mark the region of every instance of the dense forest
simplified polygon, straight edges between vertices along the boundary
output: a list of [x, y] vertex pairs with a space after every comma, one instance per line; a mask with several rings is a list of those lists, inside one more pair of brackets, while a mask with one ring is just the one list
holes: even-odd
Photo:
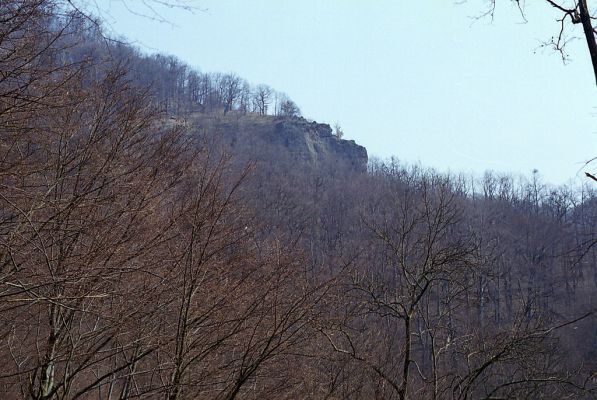
[[299, 399], [554, 399], [597, 398], [597, 200], [594, 181], [578, 187], [547, 185], [536, 172], [526, 179], [488, 172], [480, 177], [444, 174], [392, 160], [370, 160], [365, 171], [334, 162], [314, 164], [292, 161], [276, 147], [259, 151], [272, 155], [271, 163], [253, 162], [251, 147], [230, 150], [213, 139], [220, 133], [192, 125], [199, 119], [247, 118], [303, 121], [294, 101], [265, 85], [252, 85], [234, 74], [200, 73], [169, 55], [145, 55], [130, 45], [107, 38], [99, 22], [69, 3], [46, 0], [5, 0], [0, 3], [0, 397], [4, 399]]

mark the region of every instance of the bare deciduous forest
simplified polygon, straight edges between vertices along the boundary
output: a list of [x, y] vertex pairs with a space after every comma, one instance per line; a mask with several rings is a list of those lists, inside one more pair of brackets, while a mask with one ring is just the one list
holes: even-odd
[[524, 179], [488, 172], [481, 178], [443, 174], [393, 161], [369, 160], [366, 172], [329, 160], [329, 165], [300, 164], [276, 148], [259, 148], [259, 154], [273, 154], [269, 164], [251, 162], [256, 149], [243, 148], [244, 159], [218, 144], [212, 133], [193, 128], [193, 118], [273, 118], [277, 121], [301, 120], [299, 107], [287, 96], [265, 85], [252, 85], [236, 75], [199, 73], [172, 56], [144, 56], [135, 47], [105, 38], [99, 22], [67, 3], [44, 0], [4, 0], [0, 5], [0, 395], [3, 399], [296, 399], [556, 399], [597, 398], [597, 201], [594, 181], [580, 187], [551, 187], [536, 174]]

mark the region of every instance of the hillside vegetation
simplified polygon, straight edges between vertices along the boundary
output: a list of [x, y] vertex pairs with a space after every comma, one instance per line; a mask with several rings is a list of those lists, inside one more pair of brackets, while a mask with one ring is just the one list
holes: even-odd
[[67, 3], [44, 0], [8, 0], [0, 3], [0, 374], [1, 399], [297, 399], [532, 399], [595, 398], [597, 394], [597, 200], [593, 187], [550, 187], [536, 173], [525, 179], [487, 172], [482, 178], [441, 174], [421, 167], [367, 160], [366, 149], [333, 133], [329, 126], [300, 118], [297, 105], [264, 85], [252, 86], [233, 74], [199, 74], [172, 57], [143, 55], [133, 47], [106, 39], [95, 22]]

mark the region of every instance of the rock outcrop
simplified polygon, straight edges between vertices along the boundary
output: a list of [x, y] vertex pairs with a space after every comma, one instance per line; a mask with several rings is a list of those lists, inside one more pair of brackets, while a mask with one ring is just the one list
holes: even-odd
[[344, 140], [334, 135], [329, 125], [306, 120], [298, 117], [281, 117], [250, 115], [213, 115], [197, 114], [187, 121], [199, 132], [229, 148], [231, 152], [241, 159], [280, 165], [284, 164], [296, 167], [333, 168], [343, 168], [361, 172], [366, 172], [368, 158], [366, 149], [351, 140]]

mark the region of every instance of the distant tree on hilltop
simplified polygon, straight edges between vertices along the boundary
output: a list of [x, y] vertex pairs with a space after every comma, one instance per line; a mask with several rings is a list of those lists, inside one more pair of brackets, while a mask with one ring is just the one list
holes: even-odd
[[286, 99], [281, 102], [280, 108], [279, 115], [283, 116], [292, 117], [300, 116], [301, 114], [299, 107], [297, 106], [295, 102], [289, 99]]

